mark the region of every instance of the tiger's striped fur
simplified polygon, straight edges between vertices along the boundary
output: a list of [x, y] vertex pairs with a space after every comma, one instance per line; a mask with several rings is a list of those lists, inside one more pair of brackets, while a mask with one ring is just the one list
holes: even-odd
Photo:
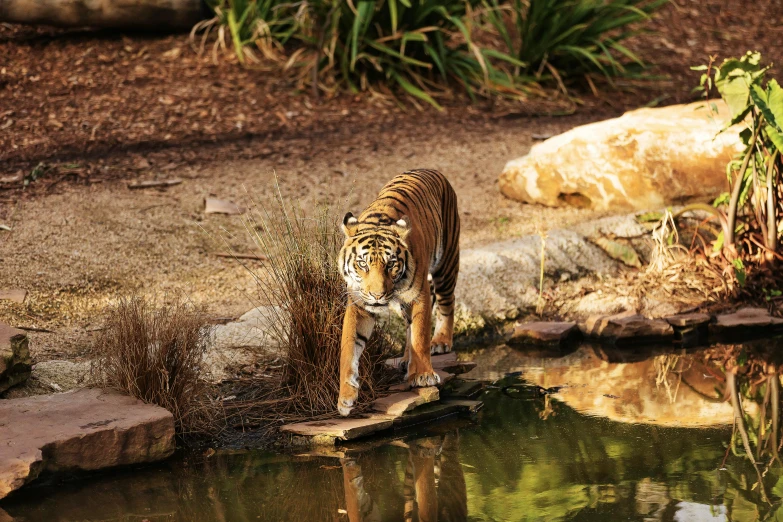
[[[343, 228], [346, 238], [338, 260], [348, 291], [348, 304], [344, 319], [341, 345], [339, 413], [349, 415], [358, 395], [359, 385], [359, 358], [373, 330], [376, 314], [390, 307], [401, 314], [408, 326], [405, 358], [407, 362], [407, 378], [413, 386], [431, 386], [439, 383], [439, 378], [433, 370], [430, 357], [432, 353], [449, 352], [452, 346], [454, 319], [454, 292], [459, 268], [459, 237], [460, 227], [456, 194], [446, 178], [436, 170], [412, 170], [395, 177], [381, 191], [376, 199], [358, 218], [349, 213], [344, 217]], [[434, 337], [431, 330], [433, 304], [437, 317]]]

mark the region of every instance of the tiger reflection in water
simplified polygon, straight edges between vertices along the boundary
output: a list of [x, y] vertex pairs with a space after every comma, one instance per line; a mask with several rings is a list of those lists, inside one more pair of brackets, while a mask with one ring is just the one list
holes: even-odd
[[[467, 520], [467, 494], [463, 471], [458, 459], [459, 437], [457, 433], [450, 433], [440, 437], [432, 437], [416, 440], [408, 444], [408, 455], [403, 487], [404, 503], [404, 522], [454, 522]], [[350, 522], [378, 522], [382, 520], [379, 507], [366, 492], [361, 467], [354, 459], [344, 458], [341, 462], [343, 473], [347, 515]]]

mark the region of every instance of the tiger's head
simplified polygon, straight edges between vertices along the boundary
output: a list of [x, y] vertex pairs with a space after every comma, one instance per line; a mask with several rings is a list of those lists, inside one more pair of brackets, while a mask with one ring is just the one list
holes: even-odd
[[411, 227], [406, 217], [396, 220], [381, 220], [377, 223], [361, 223], [349, 212], [344, 218], [342, 227], [346, 237], [338, 261], [350, 295], [354, 302], [362, 305], [369, 311], [378, 310], [389, 305], [395, 295], [396, 291], [405, 286], [414, 270], [414, 263], [406, 241]]

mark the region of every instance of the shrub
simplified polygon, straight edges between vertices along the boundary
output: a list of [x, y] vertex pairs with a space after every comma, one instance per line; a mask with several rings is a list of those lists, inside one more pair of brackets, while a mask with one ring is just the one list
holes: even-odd
[[[510, 54], [526, 64], [523, 72], [536, 75], [549, 74], [559, 80], [597, 73], [607, 77], [636, 76], [646, 65], [635, 53], [620, 43], [642, 32], [641, 24], [649, 20], [653, 13], [669, 0], [542, 0], [493, 0], [490, 19], [495, 30], [501, 35]], [[498, 15], [507, 10], [511, 11], [511, 24], [507, 24], [505, 18]], [[513, 32], [507, 29], [508, 25], [513, 26]]]
[[218, 406], [210, 400], [212, 389], [205, 377], [203, 359], [210, 342], [210, 330], [207, 326], [203, 311], [178, 298], [171, 304], [157, 306], [149, 300], [138, 296], [121, 299], [117, 305], [110, 309], [103, 329], [95, 342], [93, 372], [95, 381], [104, 386], [120, 390], [147, 403], [159, 405], [173, 413], [178, 434], [202, 434], [215, 432], [220, 413]]
[[[340, 227], [327, 208], [322, 208], [311, 218], [305, 217], [300, 209], [286, 206], [279, 198], [279, 212], [271, 213], [260, 207], [247, 216], [247, 225], [259, 247], [269, 259], [265, 264], [265, 270], [254, 274], [263, 301], [274, 305], [276, 312], [269, 333], [283, 349], [283, 371], [281, 388], [261, 397], [256, 403], [262, 406], [273, 405], [276, 411], [265, 419], [295, 418], [335, 414], [339, 388], [339, 368], [342, 321], [347, 302], [345, 284], [336, 261], [343, 238]], [[362, 384], [359, 400], [359, 408], [373, 400], [378, 387], [392, 375], [383, 363], [397, 347], [390, 341], [383, 327], [376, 327], [361, 357], [360, 371]], [[241, 406], [254, 407], [251, 403], [245, 402]]]
[[439, 108], [437, 99], [448, 95], [452, 87], [457, 86], [471, 97], [498, 95], [516, 97], [542, 92], [534, 77], [558, 80], [598, 72], [608, 76], [635, 76], [644, 63], [620, 42], [638, 33], [632, 25], [647, 20], [666, 0], [500, 0], [307, 0], [300, 2], [273, 0], [214, 0], [215, 19], [197, 28], [208, 30], [216, 24], [220, 26], [217, 45], [224, 45], [224, 27], [228, 27], [237, 57], [244, 63], [248, 45], [253, 44], [267, 57], [282, 60], [287, 46], [286, 67], [296, 71], [302, 83], [309, 83], [315, 90], [331, 92], [344, 87], [354, 92], [377, 89], [390, 95], [395, 89]]
[[[693, 69], [703, 71], [700, 84], [707, 98], [714, 86], [728, 105], [731, 119], [724, 132], [734, 125], [744, 122], [746, 128], [739, 133], [746, 148], [726, 166], [731, 192], [719, 197], [715, 202], [723, 231], [716, 244], [716, 250], [723, 249], [726, 258], [733, 263], [739, 276], [745, 277], [741, 256], [751, 255], [765, 264], [781, 259], [779, 237], [783, 232], [783, 206], [781, 200], [780, 172], [783, 167], [781, 152], [783, 148], [783, 89], [774, 78], [766, 81], [765, 75], [769, 68], [761, 66], [761, 54], [749, 51], [744, 57], [727, 59], [718, 67], [713, 62]], [[718, 111], [715, 103], [708, 103], [712, 111]]]

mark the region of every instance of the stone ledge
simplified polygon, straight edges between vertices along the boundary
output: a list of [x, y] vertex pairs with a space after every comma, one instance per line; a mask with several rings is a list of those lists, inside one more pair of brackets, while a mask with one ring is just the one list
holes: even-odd
[[380, 398], [373, 402], [372, 409], [377, 412], [394, 416], [398, 416], [417, 407], [430, 402], [436, 401], [440, 399], [438, 388], [434, 387], [416, 388], [409, 391], [394, 393]]
[[173, 414], [160, 407], [150, 405], [112, 390], [82, 389], [73, 392], [0, 401], [0, 498], [34, 480], [43, 472], [89, 471], [134, 464], [158, 461], [171, 455], [175, 449]]

